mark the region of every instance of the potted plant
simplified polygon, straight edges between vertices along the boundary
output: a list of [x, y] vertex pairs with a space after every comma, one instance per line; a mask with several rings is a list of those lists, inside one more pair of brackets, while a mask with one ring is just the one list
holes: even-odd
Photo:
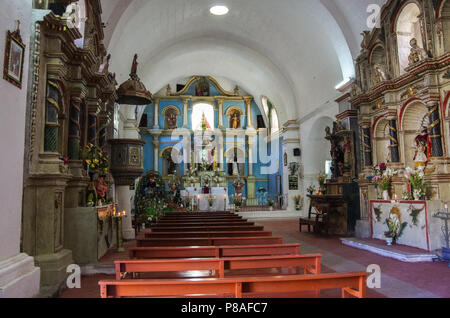
[[241, 207], [242, 206], [245, 199], [243, 198], [241, 194], [237, 194], [239, 195], [233, 195], [232, 200], [235, 207], [235, 212], [239, 212]]
[[298, 211], [300, 211], [302, 209], [303, 205], [303, 199], [302, 195], [299, 194], [299, 195], [294, 196], [293, 199], [295, 203], [296, 209]]
[[275, 202], [273, 200], [269, 200], [268, 203], [270, 210], [271, 211], [273, 211], [273, 206], [274, 208]]
[[213, 211], [212, 210], [216, 197], [210, 194], [208, 198], [209, 210], [209, 211]]

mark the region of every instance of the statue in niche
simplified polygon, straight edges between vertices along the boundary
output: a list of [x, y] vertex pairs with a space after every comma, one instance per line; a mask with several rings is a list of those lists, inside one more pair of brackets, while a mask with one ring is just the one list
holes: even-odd
[[428, 131], [427, 127], [423, 126], [421, 131], [419, 135], [414, 139], [414, 146], [415, 152], [413, 160], [414, 160], [414, 168], [425, 167], [432, 155], [431, 149], [432, 147], [431, 140]]
[[374, 84], [378, 84], [382, 82], [387, 80], [389, 78], [387, 78], [384, 66], [380, 64], [375, 64], [374, 67], [374, 73], [373, 78]]
[[351, 95], [352, 97], [357, 96], [362, 93], [362, 91], [360, 85], [358, 81], [354, 81], [351, 87]]
[[166, 129], [171, 130], [176, 129], [177, 127], [177, 115], [175, 111], [176, 110], [171, 109], [166, 112], [165, 119], [166, 123], [165, 125]]
[[164, 159], [167, 161], [167, 175], [175, 175], [176, 173], [176, 165], [172, 159], [172, 155], [171, 151], [166, 151], [164, 155]]
[[241, 128], [240, 113], [240, 112], [236, 110], [232, 112], [230, 118], [230, 128], [234, 129], [238, 129]]
[[410, 42], [411, 49], [409, 57], [409, 65], [412, 65], [424, 60], [428, 57], [428, 55], [426, 51], [418, 45], [417, 40], [416, 38], [412, 38]]
[[339, 132], [338, 127], [338, 123], [334, 122], [333, 125], [333, 133], [329, 127], [326, 128], [326, 135], [325, 139], [331, 142], [331, 148], [330, 153], [332, 160], [332, 164], [331, 169], [333, 178], [336, 179], [341, 176], [343, 176], [344, 162], [344, 153], [343, 149], [340, 144], [343, 138], [337, 134]]
[[210, 89], [208, 81], [204, 78], [200, 78], [202, 79], [198, 80], [195, 88], [196, 90], [196, 96], [210, 96]]

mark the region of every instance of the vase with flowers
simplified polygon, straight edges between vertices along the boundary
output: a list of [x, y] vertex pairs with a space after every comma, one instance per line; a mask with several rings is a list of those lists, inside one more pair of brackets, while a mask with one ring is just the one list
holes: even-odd
[[425, 200], [426, 198], [427, 189], [424, 180], [425, 173], [424, 172], [424, 167], [420, 167], [416, 169], [413, 169], [409, 167], [408, 166], [405, 170], [405, 177], [409, 180], [410, 186], [411, 195], [416, 201], [421, 200]]
[[295, 203], [296, 210], [299, 211], [303, 208], [303, 196], [299, 194], [299, 195], [294, 196], [293, 199]]
[[320, 172], [318, 175], [318, 180], [321, 193], [326, 194], [326, 182], [327, 176], [324, 172]]
[[387, 168], [381, 173], [383, 174], [376, 173], [378, 174], [374, 176], [372, 180], [382, 192], [383, 198], [385, 200], [390, 200], [390, 191], [392, 183], [392, 179], [398, 172], [392, 169], [388, 168]]

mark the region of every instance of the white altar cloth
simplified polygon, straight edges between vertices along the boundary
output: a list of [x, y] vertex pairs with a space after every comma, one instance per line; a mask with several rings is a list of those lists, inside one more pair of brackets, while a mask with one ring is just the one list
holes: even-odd
[[187, 188], [180, 193], [182, 197], [186, 197], [188, 194], [192, 201], [191, 204], [195, 204], [195, 202], [198, 202], [199, 211], [209, 211], [209, 201], [210, 195], [214, 196], [214, 201], [212, 211], [226, 211], [228, 206], [228, 200], [227, 189], [219, 187], [217, 188], [211, 188], [211, 194], [202, 194], [202, 189], [198, 188], [190, 187], [192, 188]]

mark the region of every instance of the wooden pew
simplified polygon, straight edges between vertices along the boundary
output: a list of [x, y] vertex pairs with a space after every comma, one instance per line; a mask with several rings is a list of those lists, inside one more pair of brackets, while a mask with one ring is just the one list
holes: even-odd
[[276, 237], [270, 236], [266, 237], [262, 236], [263, 237], [234, 237], [196, 238], [143, 238], [141, 237], [137, 238], [137, 247], [147, 247], [170, 246], [218, 246], [241, 245], [261, 245], [278, 244], [282, 244], [282, 237]]
[[242, 221], [243, 220], [235, 221], [193, 221], [191, 222], [183, 220], [183, 221], [176, 222], [172, 221], [160, 221], [154, 226], [158, 227], [163, 226], [169, 227], [178, 226], [182, 227], [183, 226], [201, 226], [205, 227], [214, 226], [231, 226], [248, 225], [252, 225], [256, 224], [254, 222]]
[[241, 218], [243, 217], [233, 213], [199, 213], [193, 214], [189, 213], [183, 214], [174, 214], [168, 213], [161, 217], [164, 218], [198, 218], [198, 217], [202, 218], [206, 218], [211, 217], [209, 218], [228, 217], [237, 217]]
[[239, 246], [218, 246], [196, 247], [151, 247], [131, 248], [129, 251], [129, 255], [130, 259], [161, 259], [178, 258], [213, 258], [228, 257], [251, 256], [264, 256], [287, 255], [300, 255], [300, 244], [281, 244], [279, 245], [261, 245]]
[[252, 237], [267, 236], [271, 236], [273, 232], [267, 231], [233, 231], [227, 232], [219, 231], [211, 232], [213, 231], [190, 232], [184, 232], [181, 231], [177, 232], [145, 232], [144, 234], [145, 238], [193, 238], [226, 237]]
[[321, 270], [321, 259], [322, 255], [318, 254], [313, 255], [299, 255], [277, 256], [244, 257], [204, 259], [167, 259], [145, 260], [131, 260], [115, 261], [116, 275], [116, 279], [120, 280], [127, 274], [163, 272], [207, 271], [213, 271], [220, 278], [225, 278], [225, 271], [230, 270], [255, 269], [287, 268], [291, 271], [292, 268], [303, 268], [305, 274], [320, 274]]
[[185, 217], [182, 216], [178, 217], [162, 217], [159, 219], [160, 221], [169, 222], [183, 221], [184, 222], [193, 222], [212, 221], [230, 221], [228, 220], [235, 221], [243, 220], [245, 221], [242, 217], [228, 216], [208, 217]]
[[237, 226], [217, 226], [203, 227], [199, 226], [195, 227], [180, 227], [176, 226], [170, 227], [155, 227], [151, 228], [152, 233], [153, 232], [191, 232], [210, 231], [208, 232], [221, 231], [263, 231], [265, 227], [261, 226], [257, 226], [249, 225], [251, 226], [243, 225]]
[[365, 298], [367, 291], [366, 281], [368, 273], [364, 272], [357, 272], [353, 273], [341, 273], [310, 275], [281, 276], [271, 277], [256, 277], [230, 278], [218, 279], [214, 278], [208, 279], [158, 280], [133, 280], [111, 281], [99, 281], [101, 298], [133, 298], [156, 297], [184, 297], [192, 295], [204, 295], [225, 297], [229, 296], [237, 298], [249, 297], [253, 294], [262, 293], [271, 294], [276, 293], [299, 292], [315, 290], [336, 289], [341, 289], [341, 294], [344, 299], [349, 295], [359, 298]]

